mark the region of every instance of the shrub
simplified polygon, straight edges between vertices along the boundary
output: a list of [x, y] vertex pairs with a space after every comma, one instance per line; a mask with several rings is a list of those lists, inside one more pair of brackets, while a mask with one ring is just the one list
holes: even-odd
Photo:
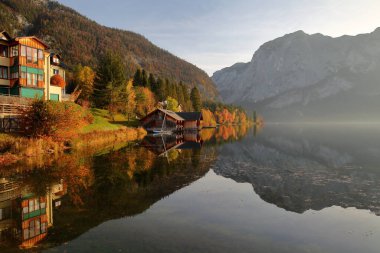
[[51, 85], [57, 86], [63, 88], [66, 86], [66, 82], [65, 81], [60, 75], [56, 74], [57, 75], [52, 76], [50, 81]]
[[28, 109], [23, 112], [21, 122], [21, 126], [26, 135], [33, 137], [41, 137], [45, 136], [52, 137], [56, 139], [66, 139], [72, 137], [77, 134], [80, 128], [89, 123], [92, 122], [93, 118], [91, 114], [87, 110], [76, 104], [71, 102], [57, 102], [51, 101], [35, 100]]

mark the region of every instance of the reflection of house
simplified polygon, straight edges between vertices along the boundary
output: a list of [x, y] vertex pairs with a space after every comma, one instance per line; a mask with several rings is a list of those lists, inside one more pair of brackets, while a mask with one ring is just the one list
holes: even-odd
[[201, 149], [203, 142], [200, 135], [195, 132], [187, 132], [183, 134], [173, 135], [153, 136], [149, 135], [144, 138], [140, 145], [146, 148], [151, 151], [157, 155], [162, 156], [160, 155], [165, 155], [170, 151], [175, 149], [179, 150], [196, 149]]
[[203, 117], [201, 112], [178, 112], [178, 113], [171, 111], [163, 109], [158, 108], [152, 112], [147, 115], [147, 116], [140, 120], [143, 127], [149, 131], [156, 131], [160, 130], [169, 131], [195, 130], [201, 130], [201, 124]]
[[[48, 46], [41, 40], [34, 36], [12, 38], [7, 32], [0, 32], [0, 94], [10, 95], [28, 98], [41, 98], [60, 101], [62, 96], [62, 88], [57, 86], [51, 85], [50, 80], [52, 71], [50, 62], [53, 62], [56, 56], [52, 55], [48, 52]], [[64, 78], [65, 74], [63, 69], [60, 70], [62, 71], [59, 75]], [[51, 64], [55, 67], [62, 67], [59, 65]]]
[[46, 196], [37, 196], [29, 192], [27, 188], [21, 188], [16, 181], [1, 179], [0, 182], [0, 241], [4, 241], [13, 242], [22, 247], [28, 248], [33, 246], [42, 240], [47, 236], [47, 228], [53, 224], [53, 210], [60, 198], [64, 195], [65, 191], [62, 183], [52, 185], [47, 191]]

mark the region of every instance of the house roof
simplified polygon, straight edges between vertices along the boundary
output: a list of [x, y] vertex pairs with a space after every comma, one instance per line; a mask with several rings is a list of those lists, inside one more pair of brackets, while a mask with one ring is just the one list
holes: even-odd
[[13, 40], [18, 41], [22, 39], [33, 39], [37, 41], [43, 45], [46, 49], [49, 49], [49, 46], [43, 41], [35, 36], [27, 36], [23, 37], [17, 37]]
[[12, 39], [10, 35], [5, 31], [1, 31], [0, 34], [0, 39], [3, 40], [10, 41]]
[[177, 114], [181, 117], [188, 121], [204, 120], [203, 119], [203, 117], [201, 112], [178, 112]]

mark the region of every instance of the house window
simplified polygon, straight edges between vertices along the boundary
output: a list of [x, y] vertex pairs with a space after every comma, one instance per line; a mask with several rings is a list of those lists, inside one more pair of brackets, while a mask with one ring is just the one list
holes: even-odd
[[53, 63], [59, 64], [59, 58], [55, 57], [53, 57]]
[[11, 218], [11, 211], [10, 207], [6, 207], [4, 208], [0, 208], [0, 221], [5, 220]]
[[26, 47], [26, 51], [27, 63], [32, 63], [33, 61], [33, 52], [32, 48], [28, 47]]
[[33, 59], [33, 64], [38, 64], [38, 53], [37, 49], [32, 48], [34, 49], [32, 49]]
[[26, 46], [22, 45], [21, 48], [21, 56], [26, 57]]
[[38, 81], [44, 81], [44, 76], [40, 74], [38, 76]]
[[17, 46], [13, 46], [11, 49], [11, 57], [15, 57], [18, 56], [19, 53], [18, 49], [19, 51], [19, 47]]
[[8, 47], [4, 45], [0, 45], [0, 56], [4, 57], [8, 57]]
[[0, 66], [0, 79], [8, 79], [8, 68], [6, 67]]
[[43, 55], [43, 50], [38, 50], [38, 58], [39, 60], [43, 60], [44, 56]]
[[19, 72], [15, 72], [11, 73], [11, 79], [15, 79], [19, 78]]
[[53, 69], [53, 74], [55, 75], [59, 75], [59, 70], [57, 69]]

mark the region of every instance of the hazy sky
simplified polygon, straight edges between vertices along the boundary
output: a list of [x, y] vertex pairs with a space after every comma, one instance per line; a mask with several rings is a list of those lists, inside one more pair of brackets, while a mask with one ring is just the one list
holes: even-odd
[[246, 62], [251, 60], [253, 54], [261, 44], [272, 39], [297, 30], [303, 30], [307, 33], [321, 33], [335, 37], [345, 34], [353, 35], [370, 32], [380, 26], [380, 0], [59, 0], [59, 2], [71, 7], [79, 12], [103, 25], [129, 30], [142, 34], [155, 44], [196, 65], [211, 74], [215, 71], [238, 62]]

